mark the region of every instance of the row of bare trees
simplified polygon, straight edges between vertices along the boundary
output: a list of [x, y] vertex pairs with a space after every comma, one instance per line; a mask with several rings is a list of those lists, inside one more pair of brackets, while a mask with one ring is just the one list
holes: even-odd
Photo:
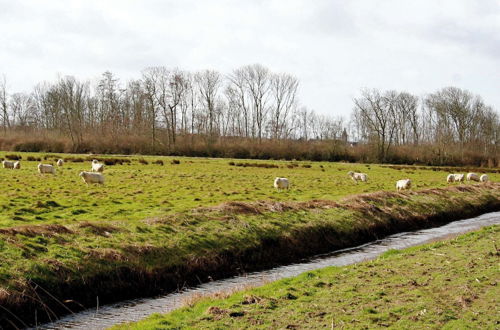
[[[206, 148], [217, 146], [222, 149], [231, 141], [245, 141], [254, 145], [273, 143], [279, 145], [292, 141], [311, 142], [324, 141], [324, 154], [336, 152], [338, 145], [351, 146], [348, 140], [365, 147], [358, 159], [386, 162], [394, 160], [394, 156], [402, 146], [412, 146], [413, 150], [425, 148], [435, 163], [445, 163], [452, 159], [462, 158], [472, 152], [484, 158], [498, 157], [500, 132], [499, 115], [479, 97], [468, 91], [451, 87], [420, 97], [406, 92], [394, 91], [364, 90], [354, 100], [354, 108], [350, 122], [340, 117], [320, 115], [300, 104], [298, 97], [299, 79], [287, 73], [275, 73], [260, 64], [239, 67], [228, 74], [210, 70], [191, 72], [163, 67], [153, 67], [143, 70], [140, 78], [123, 83], [110, 72], [105, 72], [97, 82], [81, 81], [73, 77], [64, 77], [54, 82], [44, 82], [37, 85], [31, 93], [9, 93], [5, 77], [0, 83], [0, 123], [5, 137], [14, 132], [39, 139], [56, 135], [68, 139], [71, 151], [93, 151], [89, 141], [116, 144], [115, 152], [128, 140], [133, 139], [145, 148], [132, 148], [123, 152], [182, 153], [186, 146], [202, 141]], [[342, 152], [345, 156], [348, 152], [345, 147]], [[412, 160], [420, 161], [417, 154]]]
[[498, 113], [491, 107], [485, 104], [481, 97], [473, 94], [468, 91], [453, 87], [447, 87], [421, 98], [405, 92], [392, 91], [363, 90], [360, 96], [354, 99], [354, 110], [351, 118], [358, 138], [363, 141], [370, 142], [375, 146], [377, 159], [385, 163], [391, 155], [392, 146], [412, 145], [416, 147], [422, 144], [434, 152], [440, 163], [444, 163], [449, 156], [459, 154], [462, 160], [467, 151], [482, 155], [486, 158], [497, 158], [500, 150], [500, 119]]
[[175, 148], [179, 136], [204, 135], [209, 142], [214, 142], [220, 137], [236, 137], [251, 138], [260, 142], [264, 139], [296, 139], [315, 135], [327, 138], [338, 138], [342, 132], [341, 119], [324, 118], [299, 105], [298, 94], [299, 82], [297, 78], [287, 73], [274, 73], [259, 64], [240, 67], [226, 76], [212, 69], [193, 73], [164, 67], [152, 67], [144, 70], [140, 79], [129, 81], [123, 86], [111, 72], [105, 72], [97, 83], [83, 82], [71, 77], [64, 77], [53, 83], [42, 83], [37, 85], [32, 93], [16, 93], [7, 97], [5, 83], [0, 85], [2, 105], [2, 125], [5, 130], [11, 128], [56, 130], [68, 135], [75, 147], [82, 143], [86, 135], [96, 133], [116, 138], [125, 135], [147, 136], [152, 146], [170, 149]]

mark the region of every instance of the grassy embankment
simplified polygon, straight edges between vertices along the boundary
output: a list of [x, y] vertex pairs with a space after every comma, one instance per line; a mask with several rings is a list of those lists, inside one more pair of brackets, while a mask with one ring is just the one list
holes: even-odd
[[281, 280], [253, 289], [235, 293], [227, 297], [209, 298], [188, 302], [186, 307], [164, 315], [157, 314], [139, 323], [117, 326], [112, 329], [221, 329], [268, 328], [279, 329], [328, 328], [332, 327], [369, 329], [383, 327], [402, 329], [498, 329], [498, 307], [500, 303], [499, 251], [500, 226], [493, 226], [452, 239], [398, 251], [391, 250], [375, 260], [345, 267], [331, 267], [305, 273], [293, 278]]
[[[104, 186], [86, 186], [78, 176], [78, 171], [90, 168], [90, 163], [67, 162], [55, 177], [38, 175], [36, 168], [37, 161], [22, 161], [22, 170], [0, 169], [3, 192], [0, 198], [0, 305], [26, 321], [33, 317], [37, 308], [38, 320], [94, 304], [98, 295], [101, 303], [174, 289], [180, 285], [223, 276], [243, 270], [257, 269], [309, 255], [355, 244], [397, 231], [428, 226], [499, 208], [500, 185], [496, 184], [464, 185], [452, 184], [453, 188], [435, 189], [444, 186], [447, 172], [429, 169], [407, 168], [395, 169], [372, 165], [271, 161], [249, 161], [271, 167], [244, 167], [229, 165], [230, 160], [186, 158], [180, 158], [180, 164], [171, 164], [172, 157], [143, 157], [150, 164], [144, 164], [132, 156], [130, 164], [107, 166], [105, 172], [107, 182]], [[394, 181], [407, 177], [412, 178], [419, 193], [394, 193]], [[292, 182], [292, 190], [278, 193], [271, 187], [274, 176], [287, 176]], [[367, 172], [371, 180], [366, 184], [354, 184], [345, 174], [350, 169]], [[493, 181], [500, 181], [500, 173], [488, 173]], [[2, 309], [0, 317], [14, 319], [11, 314]], [[44, 156], [35, 154], [21, 154], [23, 158]], [[345, 197], [361, 193], [373, 193], [360, 197]], [[164, 166], [151, 163], [159, 159], [164, 161]]]

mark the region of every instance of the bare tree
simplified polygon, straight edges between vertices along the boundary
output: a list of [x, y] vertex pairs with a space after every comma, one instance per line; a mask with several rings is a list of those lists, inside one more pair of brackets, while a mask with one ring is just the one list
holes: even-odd
[[142, 84], [146, 101], [146, 115], [148, 119], [150, 129], [151, 139], [151, 144], [153, 150], [157, 139], [156, 127], [158, 126], [156, 125], [158, 114], [158, 109], [156, 100], [157, 90], [157, 85], [158, 75], [157, 71], [153, 68], [147, 68], [142, 73]]
[[217, 135], [216, 129], [216, 102], [222, 82], [221, 74], [216, 71], [208, 70], [198, 72], [195, 76], [196, 83], [200, 97], [200, 101], [204, 106], [208, 123], [207, 134], [212, 138]]
[[253, 116], [254, 114], [252, 131], [256, 131], [256, 136], [261, 143], [265, 119], [267, 112], [266, 104], [268, 96], [268, 92], [270, 87], [269, 70], [258, 63], [253, 65], [243, 67], [243, 71], [245, 72], [245, 84], [252, 100]]
[[21, 93], [16, 93], [11, 96], [10, 102], [10, 106], [12, 117], [13, 122], [20, 128], [25, 129], [31, 127], [34, 121], [33, 119], [34, 111], [33, 113], [34, 107], [33, 100], [29, 94]]
[[251, 102], [250, 97], [247, 91], [247, 70], [244, 68], [240, 68], [235, 70], [228, 76], [229, 84], [225, 92], [228, 99], [228, 104], [235, 108], [235, 110], [241, 114], [240, 118], [241, 122], [239, 124], [240, 126], [241, 136], [250, 137], [251, 133], [251, 110], [250, 106]]
[[2, 75], [2, 79], [0, 82], [0, 113], [2, 117], [2, 124], [4, 132], [4, 135], [6, 135], [7, 129], [10, 128], [10, 123], [8, 111], [8, 103], [7, 88], [7, 84], [6, 77]]
[[277, 139], [284, 138], [283, 134], [285, 131], [291, 113], [297, 105], [297, 93], [299, 82], [297, 78], [291, 75], [284, 73], [279, 74], [272, 74], [270, 81], [270, 90], [274, 102], [271, 113], [271, 124], [272, 130], [271, 134], [272, 138]]
[[384, 162], [388, 155], [390, 147], [393, 141], [396, 126], [394, 120], [398, 94], [394, 91], [388, 91], [382, 95], [378, 90], [363, 90], [360, 97], [354, 99], [355, 108], [354, 111], [359, 120], [363, 128], [365, 137], [375, 142], [377, 149], [377, 156], [378, 160]]

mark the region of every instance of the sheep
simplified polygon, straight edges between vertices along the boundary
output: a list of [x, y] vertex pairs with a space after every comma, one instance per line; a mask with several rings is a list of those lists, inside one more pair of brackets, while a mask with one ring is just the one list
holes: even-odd
[[13, 161], [9, 161], [5, 160], [3, 161], [2, 162], [3, 168], [8, 168], [13, 169], [14, 167], [14, 163]]
[[469, 181], [479, 181], [479, 177], [478, 174], [470, 172], [466, 176], [466, 180]]
[[481, 181], [479, 182], [488, 182], [489, 180], [489, 179], [488, 175], [484, 174], [482, 175], [481, 175], [479, 180]]
[[455, 180], [455, 176], [454, 174], [450, 174], [446, 177], [448, 178], [446, 179], [448, 183], [453, 183]]
[[92, 172], [103, 172], [104, 168], [104, 164], [97, 162], [99, 161], [95, 159], [93, 160], [92, 161]]
[[350, 176], [353, 181], [357, 183], [358, 181], [367, 182], [368, 177], [367, 174], [363, 173], [359, 173], [351, 171], [348, 172], [348, 176]]
[[45, 164], [39, 163], [38, 166], [38, 171], [41, 175], [42, 174], [48, 173], [56, 175], [56, 170], [54, 166], [50, 164]]
[[465, 177], [465, 175], [463, 174], [454, 174], [454, 181], [459, 182], [463, 182]]
[[83, 180], [86, 184], [104, 184], [104, 175], [100, 173], [96, 173], [92, 172], [82, 171], [79, 175]]
[[289, 180], [286, 178], [284, 178], [276, 177], [274, 181], [274, 187], [278, 190], [285, 189], [289, 189]]
[[401, 179], [403, 180], [398, 180], [396, 183], [396, 187], [398, 191], [402, 190], [406, 190], [411, 189], [411, 180], [409, 179]]
[[13, 168], [14, 169], [21, 169], [21, 165], [20, 161], [16, 161], [15, 163], [14, 161]]
[[58, 159], [56, 164], [58, 167], [62, 167], [64, 163], [64, 160], [62, 159]]

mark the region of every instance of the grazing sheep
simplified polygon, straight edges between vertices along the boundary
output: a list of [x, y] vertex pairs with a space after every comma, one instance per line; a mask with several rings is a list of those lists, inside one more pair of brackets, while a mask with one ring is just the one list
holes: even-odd
[[56, 164], [57, 164], [58, 167], [62, 167], [64, 163], [64, 160], [62, 159], [58, 159]]
[[467, 181], [475, 181], [479, 182], [480, 179], [478, 174], [474, 173], [470, 172], [472, 173], [468, 173], [466, 176]]
[[367, 174], [363, 173], [359, 173], [351, 171], [349, 171], [348, 174], [351, 178], [353, 181], [357, 183], [358, 181], [367, 182], [368, 177]]
[[38, 171], [41, 175], [42, 174], [48, 173], [56, 175], [56, 170], [54, 166], [50, 164], [45, 164], [39, 163], [38, 166]]
[[79, 175], [83, 180], [86, 184], [104, 184], [104, 175], [100, 173], [96, 173], [92, 172], [82, 171]]
[[274, 187], [278, 190], [285, 189], [289, 189], [289, 180], [286, 178], [282, 178], [276, 177], [274, 181]]
[[403, 180], [398, 180], [396, 183], [396, 187], [398, 191], [402, 190], [406, 190], [411, 189], [411, 180], [409, 179], [401, 179]]
[[21, 165], [20, 161], [16, 161], [15, 163], [14, 161], [13, 168], [14, 169], [21, 169]]
[[453, 183], [455, 180], [455, 175], [453, 174], [449, 174], [447, 177], [447, 182], [449, 183]]
[[13, 161], [9, 161], [5, 160], [3, 161], [2, 162], [3, 168], [8, 168], [13, 169], [14, 167], [14, 163]]
[[484, 174], [480, 176], [480, 182], [488, 182], [489, 180], [489, 179], [488, 175]]
[[104, 164], [97, 162], [99, 161], [95, 159], [93, 160], [92, 161], [92, 172], [103, 172], [104, 168]]
[[463, 174], [454, 174], [454, 181], [459, 182], [463, 182], [465, 177], [465, 175]]

